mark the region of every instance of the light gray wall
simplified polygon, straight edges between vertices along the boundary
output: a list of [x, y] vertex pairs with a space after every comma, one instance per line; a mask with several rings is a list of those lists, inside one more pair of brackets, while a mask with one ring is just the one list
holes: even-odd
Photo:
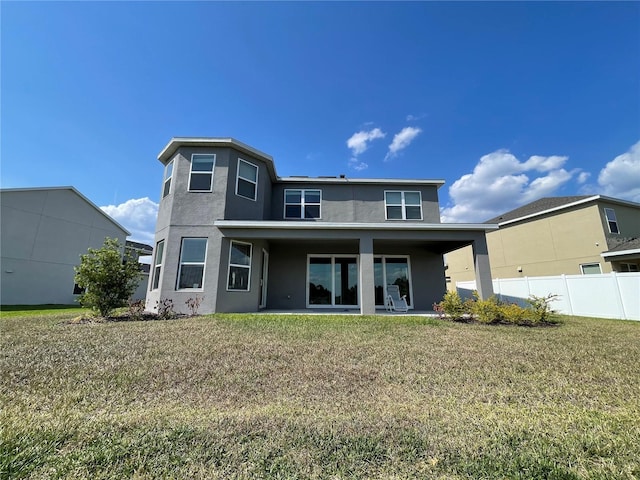
[[[273, 242], [270, 246], [270, 258], [267, 309], [306, 309], [307, 269], [307, 258], [308, 254], [359, 255], [359, 245], [356, 239], [344, 242], [308, 242], [302, 241], [290, 242]], [[374, 255], [409, 255], [413, 290], [413, 305], [416, 310], [432, 310], [432, 303], [441, 301], [446, 289], [443, 259], [442, 255], [428, 251], [423, 248], [399, 245], [395, 247], [377, 247], [374, 240]]]
[[74, 280], [74, 267], [80, 263], [80, 255], [86, 253], [88, 248], [101, 248], [106, 237], [117, 238], [123, 245], [126, 239], [126, 232], [71, 189], [44, 189], [40, 190], [0, 191], [1, 217], [0, 245], [2, 260], [0, 304], [73, 304], [78, 296], [73, 294]]
[[287, 183], [275, 183], [273, 190], [271, 216], [271, 220], [284, 220], [284, 189], [318, 189], [322, 191], [321, 214], [322, 218], [317, 221], [336, 222], [385, 222], [385, 209], [384, 192], [388, 190], [401, 191], [420, 191], [422, 196], [423, 223], [440, 223], [440, 213], [436, 186], [402, 184], [398, 186], [378, 184], [328, 183]]

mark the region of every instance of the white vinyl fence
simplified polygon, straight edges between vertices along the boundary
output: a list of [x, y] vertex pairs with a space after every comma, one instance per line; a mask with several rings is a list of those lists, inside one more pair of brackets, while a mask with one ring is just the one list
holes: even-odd
[[[551, 307], [560, 314], [619, 319], [640, 320], [640, 273], [613, 273], [607, 274], [581, 275], [566, 275], [542, 277], [530, 277], [503, 279], [493, 279], [494, 294], [501, 300], [525, 305], [528, 297], [532, 295], [542, 297], [552, 294], [558, 295], [557, 300], [552, 302]], [[457, 290], [461, 297], [468, 298], [476, 288], [475, 281], [455, 283]]]

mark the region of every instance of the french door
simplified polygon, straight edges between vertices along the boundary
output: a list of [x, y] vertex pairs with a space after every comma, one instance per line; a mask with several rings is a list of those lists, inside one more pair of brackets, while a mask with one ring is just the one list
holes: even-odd
[[398, 285], [400, 290], [400, 295], [406, 295], [406, 300], [409, 307], [412, 307], [412, 291], [410, 265], [408, 256], [375, 256], [374, 261], [375, 305], [381, 307], [385, 304], [384, 300], [386, 296], [386, 285]]
[[308, 260], [307, 283], [307, 307], [321, 307], [344, 306], [355, 307], [359, 306], [358, 297], [358, 260], [356, 256], [309, 255]]

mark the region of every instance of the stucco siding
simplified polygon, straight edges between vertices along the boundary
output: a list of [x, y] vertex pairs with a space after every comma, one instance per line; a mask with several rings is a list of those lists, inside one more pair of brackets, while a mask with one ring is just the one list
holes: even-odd
[[329, 222], [386, 222], [384, 191], [421, 191], [422, 207], [423, 223], [440, 223], [439, 206], [437, 196], [437, 188], [433, 186], [403, 184], [399, 185], [378, 185], [339, 183], [318, 183], [310, 184], [302, 182], [298, 184], [289, 182], [274, 185], [273, 190], [271, 220], [284, 220], [284, 189], [318, 189], [322, 191], [321, 218], [314, 221]]
[[106, 237], [116, 238], [124, 245], [127, 232], [72, 190], [63, 188], [37, 190], [5, 191], [1, 193], [1, 215], [2, 223], [0, 243], [2, 260], [1, 304], [73, 304], [78, 296], [73, 294], [74, 280], [74, 267], [80, 263], [80, 255], [86, 253], [89, 248], [100, 248]]

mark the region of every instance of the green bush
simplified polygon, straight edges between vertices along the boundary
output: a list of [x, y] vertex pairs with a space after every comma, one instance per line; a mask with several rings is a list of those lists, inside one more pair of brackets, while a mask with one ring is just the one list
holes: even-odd
[[530, 310], [513, 303], [511, 304], [504, 304], [504, 303], [500, 305], [500, 313], [502, 321], [508, 323], [521, 325], [522, 324], [527, 323], [527, 319], [530, 315]]
[[452, 291], [448, 291], [444, 296], [442, 301], [439, 306], [447, 317], [453, 320], [458, 320], [462, 318], [466, 314], [470, 313], [465, 302], [463, 302], [457, 292]]
[[495, 296], [492, 296], [485, 300], [477, 299], [472, 303], [471, 310], [474, 319], [482, 323], [496, 323], [500, 321], [502, 317], [501, 309], [502, 305], [500, 304]]
[[122, 248], [117, 239], [106, 238], [103, 246], [99, 249], [89, 248], [87, 253], [80, 256], [80, 265], [75, 267], [75, 282], [86, 291], [77, 299], [82, 306], [90, 308], [104, 317], [109, 316], [115, 308], [126, 306], [128, 300], [136, 290], [141, 275], [138, 262], [134, 258], [122, 255]]
[[545, 297], [530, 296], [528, 300], [529, 307], [525, 308], [515, 304], [503, 303], [494, 296], [484, 300], [480, 299], [476, 291], [474, 294], [474, 299], [462, 300], [457, 292], [448, 291], [440, 303], [435, 306], [438, 311], [442, 312], [443, 316], [452, 320], [460, 320], [468, 317], [481, 323], [489, 324], [498, 323], [505, 323], [519, 325], [557, 324], [555, 313], [550, 307], [550, 302], [556, 299], [557, 295], [550, 294]]
[[532, 294], [527, 300], [527, 302], [530, 306], [529, 310], [531, 311], [531, 319], [532, 323], [556, 323], [555, 315], [556, 313], [551, 307], [550, 303], [558, 299], [558, 295], [554, 294], [549, 294], [544, 297], [538, 297]]

